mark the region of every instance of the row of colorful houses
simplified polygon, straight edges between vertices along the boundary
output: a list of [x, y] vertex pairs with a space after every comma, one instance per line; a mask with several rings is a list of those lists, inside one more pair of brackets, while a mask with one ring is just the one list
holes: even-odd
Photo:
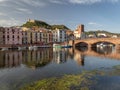
[[0, 45], [12, 45], [21, 44], [19, 45], [24, 44], [46, 44], [56, 42], [62, 42], [67, 41], [67, 35], [66, 30], [62, 30], [58, 29], [54, 30], [49, 30], [44, 28], [40, 28], [36, 30], [28, 28], [18, 27], [0, 27]]

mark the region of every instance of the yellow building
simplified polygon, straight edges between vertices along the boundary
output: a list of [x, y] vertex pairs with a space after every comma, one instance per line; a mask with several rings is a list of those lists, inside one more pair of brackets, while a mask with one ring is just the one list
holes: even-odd
[[22, 28], [23, 32], [25, 33], [25, 32], [27, 33], [23, 35], [27, 35], [23, 37], [26, 37], [28, 39], [24, 39], [28, 41], [26, 42], [29, 44], [46, 44], [54, 42], [53, 41], [53, 36], [52, 31], [48, 30], [49, 29], [40, 28], [36, 29], [32, 29]]

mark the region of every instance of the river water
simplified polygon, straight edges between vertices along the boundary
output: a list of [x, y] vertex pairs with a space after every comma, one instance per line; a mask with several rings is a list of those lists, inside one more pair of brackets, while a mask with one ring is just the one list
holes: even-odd
[[[117, 50], [113, 47], [107, 47], [103, 48], [104, 47], [100, 48], [92, 49], [89, 50], [85, 48], [73, 49], [72, 48], [68, 49], [63, 48], [61, 49], [50, 48], [44, 49], [46, 48], [39, 48], [41, 49], [31, 51], [27, 50], [20, 51], [16, 50], [4, 51], [0, 51], [0, 90], [19, 90], [19, 88], [26, 84], [40, 80], [54, 77], [60, 77], [66, 75], [80, 74], [81, 73], [84, 71], [102, 70], [106, 70], [106, 72], [114, 70], [113, 69], [113, 67], [118, 66], [120, 66], [120, 50]], [[98, 78], [97, 81], [98, 83], [94, 86], [92, 86], [91, 90], [120, 90], [120, 72], [119, 74], [120, 68], [118, 68], [114, 75], [112, 74], [113, 75], [108, 74]]]

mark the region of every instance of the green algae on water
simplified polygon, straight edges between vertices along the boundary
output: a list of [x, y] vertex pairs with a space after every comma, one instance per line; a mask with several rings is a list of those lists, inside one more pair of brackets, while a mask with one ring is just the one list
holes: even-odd
[[103, 76], [119, 76], [120, 74], [120, 65], [116, 66], [115, 66], [110, 70], [99, 70], [87, 71], [83, 71], [81, 74], [75, 75], [76, 74], [72, 75], [65, 75], [61, 77], [50, 78], [41, 80], [36, 82], [34, 82], [28, 85], [26, 85], [22, 88], [20, 89], [23, 90], [90, 90], [91, 88], [91, 86], [93, 86], [97, 84], [97, 78], [96, 76], [102, 77]]
[[21, 90], [75, 90], [73, 89], [77, 90], [79, 89], [82, 90], [89, 90], [89, 86], [93, 84], [93, 80], [91, 80], [91, 79], [93, 75], [86, 72], [85, 73], [78, 75], [66, 75], [62, 77], [57, 78], [53, 78], [41, 80], [37, 82], [32, 83], [29, 85], [24, 86]]

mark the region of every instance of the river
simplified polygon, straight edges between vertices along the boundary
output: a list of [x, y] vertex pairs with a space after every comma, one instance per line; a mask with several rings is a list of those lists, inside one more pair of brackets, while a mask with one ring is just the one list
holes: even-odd
[[[85, 71], [91, 72], [95, 70], [98, 70], [103, 71], [107, 74], [101, 75], [96, 75], [95, 73], [94, 78], [98, 77], [97, 78], [96, 81], [97, 83], [93, 85], [93, 84], [88, 88], [91, 90], [119, 90], [120, 88], [120, 84], [119, 86], [120, 80], [120, 72], [119, 74], [120, 68], [120, 50], [115, 50], [115, 48], [113, 47], [106, 47], [104, 48], [97, 48], [89, 50], [88, 50], [85, 48], [74, 49], [70, 48], [69, 49], [63, 48], [62, 49], [58, 48], [41, 48], [37, 50], [29, 51], [31, 50], [20, 50], [22, 51], [14, 50], [4, 51], [0, 51], [0, 90], [18, 90], [26, 84], [40, 80], [56, 77], [61, 77], [65, 75], [77, 75], [82, 73]], [[114, 73], [113, 71], [114, 67], [118, 67], [116, 71]]]

